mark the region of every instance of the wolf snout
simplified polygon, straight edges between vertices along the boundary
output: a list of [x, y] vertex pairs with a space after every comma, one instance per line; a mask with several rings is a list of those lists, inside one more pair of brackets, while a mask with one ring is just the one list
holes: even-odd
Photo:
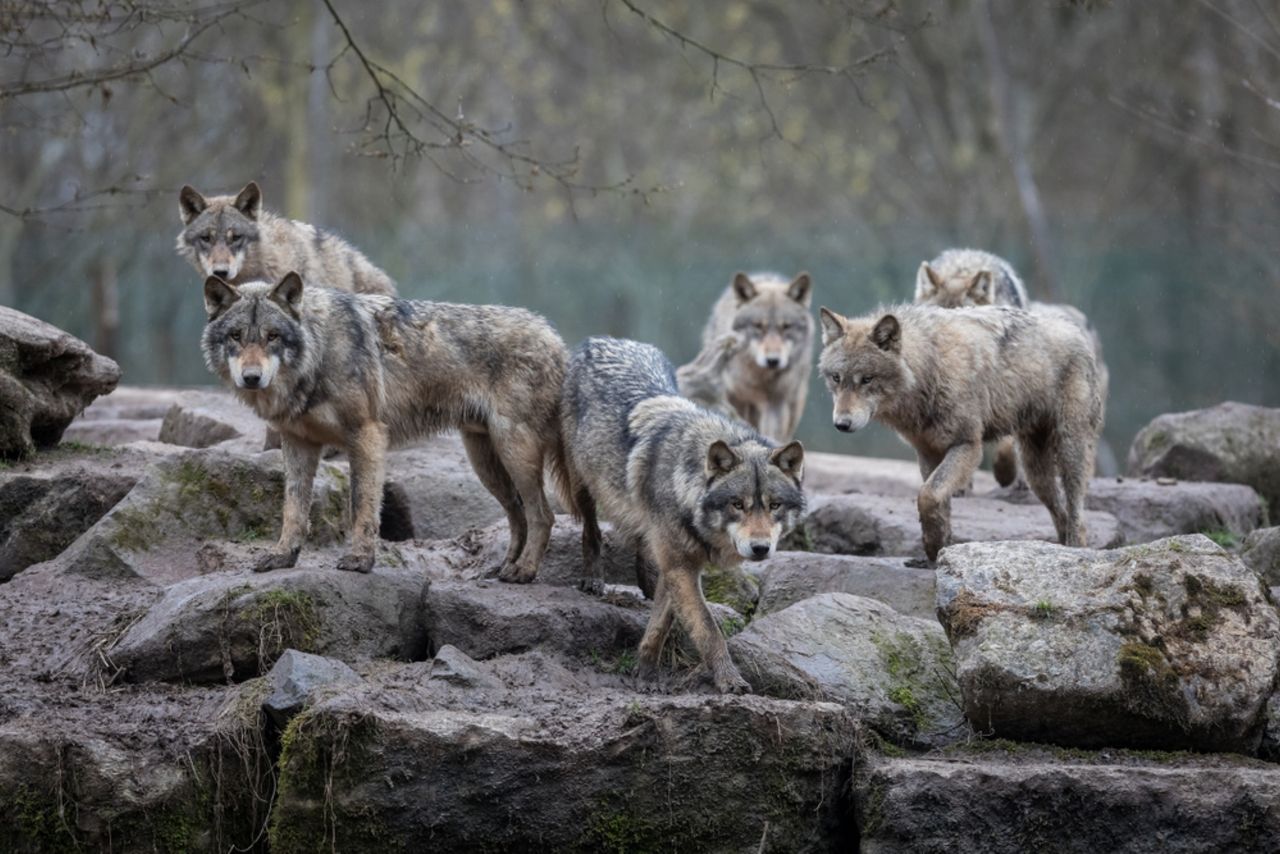
[[852, 432], [855, 430], [852, 419], [847, 417], [834, 420], [834, 425], [837, 430], [848, 433]]
[[250, 368], [244, 370], [241, 377], [245, 388], [255, 389], [260, 387], [262, 379], [262, 373], [260, 369], [254, 369]]
[[770, 555], [772, 548], [769, 543], [752, 543], [750, 548], [751, 552], [751, 558], [757, 561], [765, 559]]
[[774, 356], [768, 356], [765, 360], [766, 367], [775, 369], [781, 367], [781, 361], [780, 357]]
[[225, 267], [220, 267], [212, 270], [212, 275], [225, 280], [229, 279], [229, 269]]

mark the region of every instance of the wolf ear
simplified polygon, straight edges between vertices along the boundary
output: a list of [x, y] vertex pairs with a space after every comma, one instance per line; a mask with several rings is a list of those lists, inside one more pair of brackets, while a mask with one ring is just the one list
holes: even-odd
[[977, 273], [970, 281], [968, 287], [968, 292], [975, 302], [985, 304], [992, 302], [992, 276], [990, 271], [984, 270]]
[[916, 290], [916, 300], [927, 299], [943, 287], [942, 277], [926, 262], [921, 263], [917, 273]]
[[794, 440], [785, 446], [774, 450], [770, 456], [770, 462], [784, 473], [793, 478], [798, 485], [803, 478], [804, 450], [802, 444]]
[[261, 211], [262, 194], [259, 186], [256, 182], [252, 181], [239, 192], [234, 201], [234, 207], [250, 219], [257, 220]]
[[788, 288], [788, 296], [795, 301], [807, 307], [809, 305], [811, 293], [811, 276], [806, 272], [800, 272], [790, 284]]
[[208, 321], [212, 321], [221, 315], [241, 297], [237, 289], [217, 276], [209, 276], [204, 283], [204, 299]]
[[184, 225], [188, 224], [197, 216], [207, 208], [207, 201], [199, 192], [189, 185], [184, 185], [179, 193], [180, 216]]
[[881, 318], [872, 330], [870, 338], [880, 349], [891, 352], [899, 352], [901, 344], [901, 327], [895, 315], [889, 314]]
[[846, 330], [846, 319], [840, 315], [825, 307], [820, 307], [820, 318], [822, 330], [822, 342], [824, 347], [831, 342], [842, 337]]
[[708, 477], [712, 478], [729, 473], [740, 464], [740, 459], [724, 440], [715, 440], [708, 449], [706, 463], [706, 473]]
[[299, 315], [299, 311], [303, 294], [303, 281], [298, 273], [290, 270], [280, 281], [272, 291], [269, 298], [280, 305], [296, 319]]
[[732, 288], [739, 302], [744, 303], [754, 298], [757, 294], [756, 286], [745, 273], [737, 272], [732, 281]]

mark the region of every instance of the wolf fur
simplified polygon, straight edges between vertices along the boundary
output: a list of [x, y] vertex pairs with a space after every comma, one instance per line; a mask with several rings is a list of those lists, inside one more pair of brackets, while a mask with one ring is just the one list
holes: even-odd
[[521, 309], [402, 300], [386, 296], [353, 294], [320, 287], [305, 287], [299, 275], [290, 272], [277, 284], [254, 282], [235, 287], [213, 276], [205, 282], [206, 324], [201, 344], [208, 369], [234, 388], [235, 395], [281, 434], [287, 485], [279, 544], [256, 565], [259, 571], [294, 565], [307, 532], [312, 484], [322, 445], [338, 446], [347, 452], [351, 467], [353, 529], [351, 550], [338, 562], [341, 569], [369, 571], [376, 555], [387, 446], [457, 427], [476, 474], [506, 511], [512, 537], [499, 578], [526, 583], [536, 576], [554, 519], [543, 490], [544, 463], [563, 478], [558, 409], [567, 352], [562, 340], [542, 317]]
[[818, 366], [834, 401], [833, 421], [839, 431], [854, 432], [874, 417], [897, 431], [916, 451], [924, 483], [918, 497], [925, 552], [931, 562], [950, 539], [950, 497], [970, 480], [981, 458], [983, 441], [1011, 435], [1016, 438], [1030, 487], [1050, 511], [1061, 543], [1073, 546], [1085, 545], [1083, 504], [1103, 418], [1099, 372], [1088, 336], [1075, 324], [1059, 316], [1037, 314], [1005, 306], [953, 309], [915, 305], [898, 306], [853, 320], [821, 308], [823, 344]]
[[732, 331], [717, 338], [703, 349], [693, 360], [676, 369], [676, 380], [681, 395], [701, 406], [730, 418], [737, 418], [737, 412], [729, 402], [726, 387], [728, 363], [743, 349], [744, 339]]
[[814, 326], [810, 312], [811, 278], [807, 273], [800, 273], [790, 281], [773, 273], [746, 274], [738, 272], [715, 304], [703, 333], [702, 344], [704, 352], [729, 332], [737, 334], [743, 341], [741, 352], [726, 364], [724, 382], [727, 399], [738, 415], [767, 437], [784, 443], [793, 436], [803, 412], [811, 368]]
[[726, 693], [748, 689], [731, 659], [724, 638], [701, 595], [700, 576], [703, 565], [733, 566], [744, 560], [763, 560], [775, 551], [779, 538], [793, 527], [805, 512], [802, 445], [794, 441], [780, 448], [745, 424], [710, 412], [679, 396], [672, 366], [657, 348], [632, 341], [599, 337], [589, 339], [571, 353], [563, 391], [562, 416], [571, 497], [577, 513], [583, 518], [583, 551], [589, 577], [600, 578], [600, 539], [597, 513], [642, 545], [643, 554], [659, 568], [653, 610], [638, 652], [642, 675], [652, 677], [672, 621], [677, 617], [692, 639], [719, 690]]
[[177, 253], [189, 261], [203, 276], [216, 276], [234, 285], [259, 280], [278, 282], [287, 272], [296, 271], [306, 281], [345, 291], [396, 296], [395, 281], [345, 240], [315, 226], [281, 217], [262, 208], [262, 193], [256, 182], [251, 182], [235, 196], [218, 196], [207, 199], [190, 186], [183, 186], [178, 199], [183, 230], [177, 238]]

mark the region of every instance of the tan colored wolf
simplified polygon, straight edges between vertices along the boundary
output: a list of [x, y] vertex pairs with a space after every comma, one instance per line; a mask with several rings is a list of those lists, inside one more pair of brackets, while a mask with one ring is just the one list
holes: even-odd
[[256, 182], [251, 182], [235, 196], [218, 196], [207, 199], [189, 185], [182, 188], [179, 197], [181, 221], [184, 227], [177, 240], [177, 251], [204, 276], [215, 276], [235, 285], [257, 280], [278, 281], [287, 273], [295, 270], [306, 282], [358, 293], [396, 295], [396, 287], [391, 278], [346, 241], [315, 226], [281, 217], [262, 208], [262, 193]]
[[738, 272], [716, 303], [703, 333], [702, 345], [705, 353], [728, 333], [735, 333], [742, 341], [740, 352], [725, 367], [725, 391], [728, 401], [740, 417], [765, 436], [784, 443], [793, 436], [803, 412], [811, 369], [814, 324], [810, 313], [811, 277], [803, 272], [790, 281], [771, 272], [749, 275]]
[[852, 433], [874, 417], [892, 428], [916, 450], [924, 483], [917, 498], [925, 551], [930, 562], [950, 540], [950, 497], [969, 481], [981, 459], [983, 441], [1009, 435], [1016, 437], [1030, 487], [1052, 515], [1060, 542], [1073, 546], [1085, 545], [1083, 506], [1103, 418], [1100, 379], [1091, 341], [1079, 326], [1056, 315], [1043, 315], [1003, 306], [959, 309], [916, 305], [895, 307], [853, 320], [821, 308], [823, 344], [818, 366], [834, 400], [833, 421], [837, 429]]
[[204, 287], [208, 321], [201, 340], [206, 365], [282, 436], [286, 486], [282, 531], [277, 546], [257, 563], [257, 571], [294, 566], [307, 531], [312, 483], [323, 444], [343, 448], [350, 459], [353, 520], [352, 548], [339, 562], [340, 569], [368, 572], [373, 564], [378, 540], [387, 446], [457, 427], [477, 475], [506, 511], [512, 536], [499, 578], [524, 583], [535, 578], [555, 520], [543, 489], [544, 465], [563, 480], [565, 469], [557, 415], [567, 350], [546, 320], [524, 309], [414, 301], [307, 286], [296, 273], [289, 273], [277, 284], [254, 282], [237, 287], [211, 276]]
[[805, 510], [802, 445], [796, 441], [780, 447], [741, 422], [712, 413], [679, 396], [672, 365], [656, 347], [632, 341], [599, 337], [589, 339], [572, 352], [565, 379], [561, 413], [569, 477], [567, 495], [583, 522], [583, 549], [588, 581], [599, 581], [601, 536], [596, 512], [628, 537], [636, 540], [659, 571], [653, 609], [638, 653], [642, 677], [654, 677], [661, 651], [674, 619], [678, 618], [692, 639], [720, 692], [737, 692], [749, 689], [730, 657], [723, 634], [709, 612], [699, 584], [704, 565], [733, 566], [744, 560], [763, 561], [775, 551], [779, 538], [796, 525]]

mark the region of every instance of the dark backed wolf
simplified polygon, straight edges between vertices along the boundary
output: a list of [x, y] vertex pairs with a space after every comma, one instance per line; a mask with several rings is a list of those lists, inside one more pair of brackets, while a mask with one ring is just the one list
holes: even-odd
[[924, 483], [917, 498], [925, 549], [930, 562], [950, 539], [950, 497], [970, 480], [982, 456], [982, 442], [1009, 435], [1016, 437], [1029, 484], [1052, 515], [1060, 542], [1073, 546], [1085, 545], [1083, 505], [1103, 416], [1099, 372], [1088, 335], [1069, 319], [1006, 307], [951, 309], [916, 305], [900, 306], [851, 320], [824, 308], [820, 312], [824, 340], [818, 366], [833, 398], [833, 423], [839, 431], [854, 432], [873, 417], [891, 427], [916, 450]]
[[723, 635], [709, 612], [699, 584], [703, 565], [732, 566], [744, 559], [763, 560], [775, 551], [779, 537], [794, 527], [805, 511], [802, 446], [797, 441], [780, 448], [746, 425], [708, 411], [679, 396], [672, 365], [657, 348], [632, 341], [599, 337], [589, 339], [572, 352], [564, 384], [562, 419], [569, 480], [568, 491], [583, 522], [584, 556], [589, 576], [598, 580], [601, 539], [597, 514], [640, 543], [644, 555], [656, 565], [659, 575], [652, 613], [638, 653], [642, 675], [652, 676], [673, 620], [678, 617], [695, 644], [719, 691], [744, 691], [748, 687], [731, 660]]
[[279, 544], [258, 563], [258, 571], [294, 565], [307, 532], [312, 483], [323, 444], [343, 448], [350, 459], [353, 519], [352, 550], [340, 560], [339, 568], [367, 572], [375, 561], [387, 446], [451, 428], [458, 428], [477, 476], [506, 510], [512, 536], [500, 578], [525, 583], [536, 576], [554, 519], [543, 489], [544, 465], [563, 476], [558, 410], [566, 357], [564, 343], [544, 319], [523, 309], [414, 301], [307, 286], [292, 272], [276, 284], [257, 282], [235, 287], [211, 276], [204, 285], [208, 321], [202, 340], [205, 364], [281, 434], [286, 481], [283, 523]]
[[177, 240], [177, 253], [188, 260], [203, 276], [216, 276], [235, 285], [258, 280], [279, 281], [287, 272], [296, 271], [306, 281], [350, 292], [395, 295], [397, 287], [390, 277], [341, 237], [309, 224], [291, 220], [262, 209], [262, 190], [252, 181], [236, 195], [206, 198], [190, 186], [184, 186], [179, 195], [181, 221], [184, 227]]

